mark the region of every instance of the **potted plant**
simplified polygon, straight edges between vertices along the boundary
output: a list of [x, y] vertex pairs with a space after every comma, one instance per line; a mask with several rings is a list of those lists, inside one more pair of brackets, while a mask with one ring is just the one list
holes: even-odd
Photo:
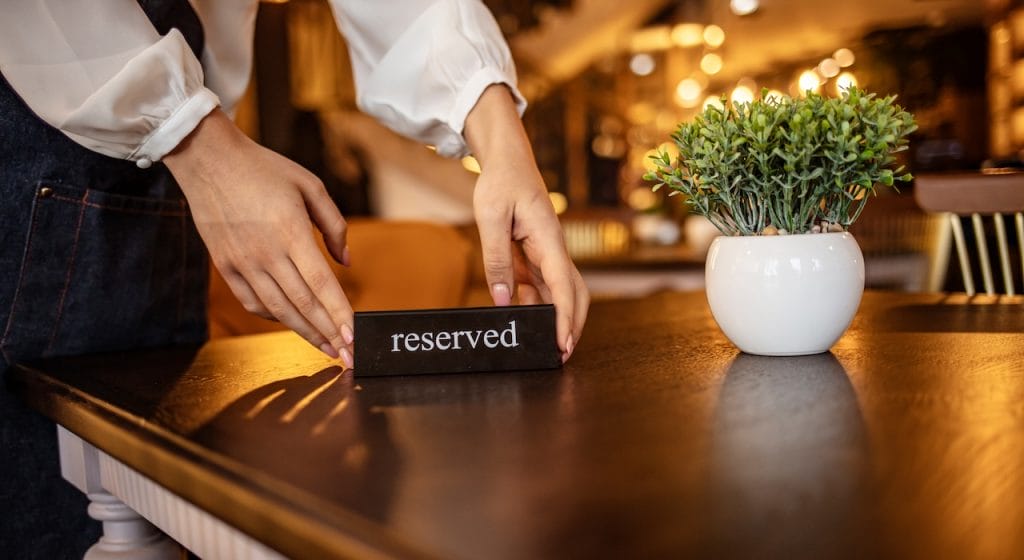
[[906, 149], [908, 136], [916, 127], [912, 116], [894, 103], [894, 97], [879, 98], [852, 87], [834, 99], [810, 92], [802, 98], [774, 97], [720, 108], [710, 105], [690, 122], [682, 123], [672, 137], [679, 152], [675, 161], [665, 151], [653, 157], [657, 167], [644, 178], [655, 182], [654, 191], [666, 186], [696, 213], [708, 218], [723, 234], [712, 243], [706, 262], [706, 290], [713, 316], [728, 338], [744, 352], [767, 355], [798, 355], [826, 352], [846, 330], [861, 300], [864, 278], [863, 257], [855, 239], [846, 231], [860, 214], [877, 184], [889, 185], [912, 177], [893, 167], [895, 153]]

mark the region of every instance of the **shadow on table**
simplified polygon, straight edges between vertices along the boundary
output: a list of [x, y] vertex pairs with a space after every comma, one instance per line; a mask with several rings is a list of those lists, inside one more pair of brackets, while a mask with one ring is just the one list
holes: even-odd
[[811, 356], [773, 357], [738, 354], [727, 370], [719, 396], [713, 423], [711, 483], [712, 547], [715, 557], [764, 557], [779, 558], [872, 556], [862, 535], [867, 534], [861, 496], [868, 484], [866, 429], [853, 388], [841, 363], [830, 353]]
[[968, 303], [919, 304], [898, 306], [885, 310], [874, 323], [881, 332], [931, 332], [942, 333], [965, 332], [988, 333], [1017, 333], [1024, 332], [1024, 304], [994, 303]]
[[263, 471], [306, 491], [377, 521], [385, 520], [389, 513], [402, 462], [390, 436], [386, 415], [372, 412], [357, 390], [351, 372], [335, 366], [311, 374], [273, 382], [257, 388], [236, 400], [191, 435], [192, 439], [249, 467]]

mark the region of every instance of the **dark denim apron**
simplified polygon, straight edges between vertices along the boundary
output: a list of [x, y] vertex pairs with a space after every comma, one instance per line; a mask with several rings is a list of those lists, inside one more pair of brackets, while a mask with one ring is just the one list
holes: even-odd
[[[5, 81], [0, 78], [0, 376], [14, 363], [43, 357], [197, 342], [206, 338], [205, 300], [208, 259], [178, 186], [162, 163], [141, 170], [132, 162], [103, 156], [80, 146], [38, 118]], [[54, 424], [29, 410], [0, 387], [0, 512], [0, 558], [79, 558], [98, 535], [98, 525], [87, 518], [84, 497], [60, 478]], [[198, 56], [203, 46], [202, 27], [186, 0], [141, 0], [141, 4], [160, 34], [178, 27]]]

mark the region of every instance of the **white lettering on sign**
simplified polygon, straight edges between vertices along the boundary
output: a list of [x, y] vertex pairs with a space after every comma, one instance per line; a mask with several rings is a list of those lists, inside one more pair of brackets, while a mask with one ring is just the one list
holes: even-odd
[[466, 345], [466, 349], [477, 349], [481, 344], [487, 348], [493, 349], [498, 347], [513, 348], [519, 346], [516, 324], [514, 319], [508, 323], [508, 327], [500, 331], [496, 329], [469, 331], [453, 331], [410, 333], [397, 333], [392, 335], [392, 352], [406, 351], [410, 352], [440, 350], [463, 350], [462, 342]]

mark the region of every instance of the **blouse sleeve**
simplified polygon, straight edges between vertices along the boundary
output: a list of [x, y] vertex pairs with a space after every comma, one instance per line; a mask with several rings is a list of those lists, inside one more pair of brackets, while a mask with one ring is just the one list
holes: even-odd
[[140, 167], [147, 167], [173, 149], [220, 101], [204, 84], [202, 68], [179, 31], [173, 30], [161, 38], [135, 0], [74, 1], [46, 0], [5, 0], [4, 14], [0, 21], [0, 71], [16, 92], [37, 115], [76, 142], [92, 150], [113, 157], [136, 161]]
[[479, 0], [331, 0], [337, 22], [347, 40], [353, 63], [359, 107], [402, 135], [436, 146], [438, 153], [450, 157], [461, 156], [467, 153], [463, 130], [466, 118], [484, 90], [491, 84], [506, 84], [514, 94], [521, 115], [527, 104], [516, 88], [515, 67], [508, 48], [492, 15]]

